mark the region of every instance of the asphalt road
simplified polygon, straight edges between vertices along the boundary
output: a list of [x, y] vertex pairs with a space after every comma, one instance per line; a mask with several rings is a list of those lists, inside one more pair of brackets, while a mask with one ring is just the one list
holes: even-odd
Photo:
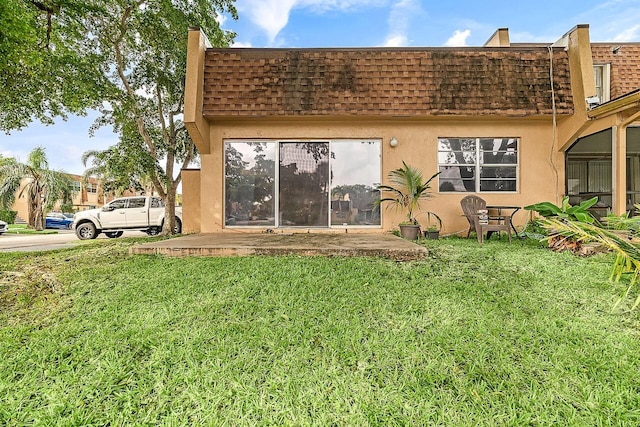
[[[73, 230], [58, 230], [58, 234], [27, 234], [23, 235], [15, 234], [4, 234], [0, 235], [0, 252], [9, 252], [16, 251], [25, 252], [30, 251], [53, 250], [69, 247], [80, 241], [76, 236]], [[142, 237], [146, 235], [138, 231], [129, 231], [124, 233], [123, 237]], [[100, 234], [97, 239], [105, 239], [107, 238], [104, 234]]]

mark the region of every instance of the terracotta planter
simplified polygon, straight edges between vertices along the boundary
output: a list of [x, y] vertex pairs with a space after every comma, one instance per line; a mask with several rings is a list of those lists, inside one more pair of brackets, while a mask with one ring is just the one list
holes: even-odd
[[420, 234], [420, 227], [421, 226], [417, 225], [410, 224], [402, 225], [403, 224], [399, 225], [400, 231], [401, 236], [406, 239], [409, 240], [416, 240]]

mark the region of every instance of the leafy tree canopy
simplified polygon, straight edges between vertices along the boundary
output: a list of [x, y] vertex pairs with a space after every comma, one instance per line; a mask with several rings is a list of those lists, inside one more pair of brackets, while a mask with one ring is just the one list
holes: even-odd
[[93, 13], [101, 13], [99, 2], [74, 0], [3, 0], [0, 4], [0, 130], [7, 132], [24, 127], [35, 119], [47, 124], [53, 123], [53, 118], [59, 116], [65, 118], [68, 113], [82, 114], [89, 108], [97, 107], [103, 98], [106, 83], [98, 68], [100, 54], [96, 51], [92, 38], [87, 35], [84, 18]]
[[[182, 122], [188, 27], [203, 28], [213, 46], [227, 47], [236, 34], [220, 29], [219, 16], [225, 12], [237, 19], [233, 0], [4, 0], [0, 5], [0, 129], [6, 132], [23, 127], [35, 119], [50, 124], [55, 117], [71, 113], [82, 114], [88, 109], [96, 108], [103, 114], [95, 123], [92, 131], [101, 126], [111, 126], [120, 136], [118, 151], [127, 153], [140, 163], [142, 174], [148, 176], [158, 194], [167, 200], [167, 216], [172, 222], [176, 188], [180, 182], [179, 168], [188, 166], [197, 154]], [[91, 167], [100, 167], [100, 156], [93, 156], [97, 162]], [[122, 174], [128, 174], [131, 169], [122, 169]], [[174, 228], [168, 223], [166, 230]]]

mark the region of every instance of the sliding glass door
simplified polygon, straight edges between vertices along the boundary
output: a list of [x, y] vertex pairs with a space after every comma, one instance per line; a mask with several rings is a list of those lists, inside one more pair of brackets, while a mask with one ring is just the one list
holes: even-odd
[[261, 140], [225, 141], [225, 225], [232, 227], [260, 226], [318, 228], [336, 226], [380, 226], [380, 213], [374, 202], [381, 197], [375, 187], [380, 181], [381, 140], [346, 139], [325, 141], [281, 141]]
[[283, 226], [306, 227], [329, 227], [328, 209], [329, 169], [329, 142], [280, 142], [279, 147], [280, 158], [279, 163], [279, 224]]

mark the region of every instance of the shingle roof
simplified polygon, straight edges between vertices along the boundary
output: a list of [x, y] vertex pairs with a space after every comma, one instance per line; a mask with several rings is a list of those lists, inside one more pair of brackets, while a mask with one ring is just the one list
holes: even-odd
[[[208, 49], [206, 53], [203, 110], [204, 117], [311, 116], [346, 116], [355, 115], [378, 116], [491, 115], [514, 116], [552, 114], [552, 107], [549, 74], [550, 60], [547, 48], [506, 49], [502, 48], [455, 48], [393, 49], [372, 48], [368, 49]], [[573, 110], [567, 52], [560, 49], [553, 52], [554, 84], [557, 114], [571, 114]]]
[[610, 98], [614, 99], [640, 88], [640, 43], [594, 43], [591, 47], [593, 60], [594, 64], [611, 64], [610, 77]]

